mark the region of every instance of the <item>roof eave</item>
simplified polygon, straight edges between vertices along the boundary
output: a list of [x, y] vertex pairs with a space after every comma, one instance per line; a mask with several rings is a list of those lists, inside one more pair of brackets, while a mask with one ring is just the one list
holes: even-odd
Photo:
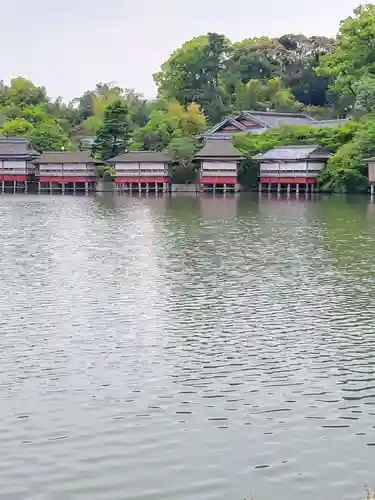
[[218, 159], [234, 161], [240, 161], [244, 159], [246, 157], [242, 156], [226, 156], [218, 155], [202, 156], [198, 154], [198, 155], [195, 156], [194, 159], [199, 160], [218, 160]]
[[22, 159], [26, 160], [30, 159], [30, 160], [35, 158], [38, 155], [32, 154], [0, 154], [0, 159], [14, 159], [12, 160]]

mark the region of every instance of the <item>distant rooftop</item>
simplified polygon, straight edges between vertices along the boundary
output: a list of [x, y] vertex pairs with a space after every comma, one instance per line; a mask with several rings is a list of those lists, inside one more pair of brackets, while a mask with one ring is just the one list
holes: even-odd
[[291, 146], [282, 146], [271, 149], [264, 153], [259, 154], [252, 157], [253, 160], [264, 161], [291, 160], [314, 159], [325, 159], [329, 158], [330, 154], [322, 149], [319, 145], [293, 145]]
[[273, 111], [253, 111], [244, 111], [238, 116], [244, 115], [251, 119], [257, 119], [258, 122], [266, 126], [271, 128], [275, 128], [283, 125], [296, 124], [310, 124], [315, 121], [312, 117], [306, 114], [302, 113], [284, 113]]
[[203, 148], [196, 154], [195, 159], [223, 158], [240, 160], [243, 156], [233, 145], [231, 139], [213, 139], [211, 140], [207, 140]]
[[201, 134], [201, 136], [206, 138], [217, 137], [228, 138], [237, 133], [250, 133], [259, 134], [269, 129], [276, 128], [288, 125], [303, 125], [324, 126], [333, 127], [348, 122], [348, 119], [317, 120], [304, 113], [286, 113], [274, 111], [259, 111], [245, 110], [234, 117], [227, 117], [220, 122]]
[[34, 164], [57, 164], [68, 163], [72, 164], [89, 163], [97, 163], [97, 161], [92, 157], [88, 151], [57, 151], [53, 152], [46, 152], [40, 155], [41, 156], [33, 161]]
[[36, 157], [39, 153], [30, 147], [28, 140], [23, 138], [0, 136], [0, 158], [16, 158], [23, 157], [30, 158]]
[[167, 155], [165, 153], [153, 151], [129, 151], [108, 160], [109, 163], [171, 163], [171, 158]]

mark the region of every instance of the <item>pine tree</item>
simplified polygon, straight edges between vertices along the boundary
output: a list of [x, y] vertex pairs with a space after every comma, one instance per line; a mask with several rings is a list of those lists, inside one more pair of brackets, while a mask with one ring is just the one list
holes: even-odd
[[92, 151], [94, 155], [98, 155], [102, 160], [106, 160], [124, 152], [127, 148], [131, 138], [131, 124], [128, 106], [119, 100], [108, 106], [105, 111], [103, 125], [99, 130], [97, 134], [96, 139], [93, 145]]

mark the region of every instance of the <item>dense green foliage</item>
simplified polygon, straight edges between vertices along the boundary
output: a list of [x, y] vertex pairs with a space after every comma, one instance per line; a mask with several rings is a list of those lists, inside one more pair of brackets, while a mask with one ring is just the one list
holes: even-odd
[[334, 128], [294, 126], [270, 131], [261, 136], [241, 135], [234, 136], [234, 142], [246, 158], [241, 173], [242, 180], [250, 185], [256, 182], [257, 171], [251, 156], [270, 147], [282, 144], [317, 143], [330, 149], [333, 155], [320, 179], [320, 186], [327, 191], [360, 190], [367, 189], [367, 174], [363, 159], [375, 153], [375, 4], [366, 4], [357, 8], [351, 17], [341, 22], [336, 39], [289, 34], [276, 38], [263, 37], [246, 39], [235, 44], [222, 34], [210, 33], [194, 38], [175, 50], [154, 76], [159, 96], [151, 102], [133, 90], [121, 88], [111, 83], [101, 83], [68, 104], [59, 99], [51, 100], [45, 89], [24, 78], [15, 78], [8, 84], [0, 83], [0, 134], [26, 137], [38, 151], [91, 147], [85, 139], [96, 138], [92, 151], [104, 160], [128, 148], [147, 150], [166, 150], [179, 165], [179, 176], [186, 171], [199, 145], [197, 134], [227, 115], [233, 115], [245, 109], [291, 112], [304, 111], [318, 118], [353, 118], [349, 124]]
[[238, 43], [233, 44], [222, 35], [210, 33], [191, 40], [175, 51], [155, 76], [160, 96], [167, 99], [175, 99], [185, 105], [194, 101], [201, 105], [210, 122], [215, 123], [226, 114], [248, 109], [264, 110], [269, 107], [281, 111], [295, 111], [307, 106], [325, 107], [326, 116], [336, 116], [341, 113], [337, 105], [337, 97], [329, 93], [328, 89], [330, 81], [330, 77], [317, 75], [315, 69], [319, 63], [321, 56], [332, 51], [333, 40], [322, 37], [307, 38], [301, 35], [286, 35], [277, 39], [266, 38], [250, 38]]
[[107, 107], [119, 101], [128, 107], [129, 115], [130, 133], [146, 124], [151, 110], [151, 103], [132, 90], [125, 90], [111, 84], [98, 84], [94, 90], [85, 92], [82, 96], [67, 104], [63, 103], [62, 99], [53, 100], [49, 98], [45, 89], [24, 78], [19, 77], [14, 79], [7, 85], [0, 81], [0, 135], [27, 137], [38, 151], [68, 149], [75, 149], [81, 146], [81, 139], [91, 136], [95, 136], [102, 126]]
[[93, 145], [93, 153], [97, 155], [101, 160], [107, 160], [127, 150], [129, 144], [131, 139], [131, 129], [129, 111], [127, 105], [119, 100], [108, 105], [104, 111], [103, 124], [97, 132], [96, 139]]

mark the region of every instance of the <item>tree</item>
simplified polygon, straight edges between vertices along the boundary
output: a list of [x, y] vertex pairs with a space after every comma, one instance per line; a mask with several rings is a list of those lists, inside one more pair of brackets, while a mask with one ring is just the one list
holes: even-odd
[[186, 136], [181, 136], [179, 137], [174, 137], [168, 145], [166, 151], [174, 162], [178, 163], [178, 166], [173, 166], [172, 177], [173, 182], [180, 183], [193, 182], [196, 176], [196, 170], [191, 163], [197, 150], [197, 140], [192, 137]]
[[129, 109], [130, 114], [132, 118], [132, 121], [135, 127], [141, 127], [145, 126], [148, 120], [149, 116], [151, 112], [151, 102], [145, 99], [142, 94], [138, 93], [133, 89], [125, 89], [123, 93], [124, 93], [124, 99]]
[[137, 130], [134, 134], [135, 147], [136, 147], [142, 150], [146, 150], [163, 151], [170, 142], [179, 129], [179, 118], [161, 110], [156, 110], [151, 113], [148, 123], [143, 127]]
[[356, 85], [356, 97], [355, 108], [365, 113], [371, 113], [375, 112], [375, 75], [373, 76], [366, 76], [362, 77]]
[[186, 111], [183, 113], [181, 122], [180, 123], [181, 128], [184, 133], [190, 135], [195, 135], [201, 132], [206, 129], [207, 125], [206, 118], [200, 106], [195, 103], [191, 103], [186, 107]]
[[325, 105], [327, 101], [327, 91], [329, 83], [329, 78], [316, 75], [315, 70], [321, 56], [332, 50], [333, 40], [325, 37], [313, 37], [307, 38], [302, 35], [287, 34], [279, 38], [264, 37], [247, 39], [233, 45], [230, 56], [226, 62], [226, 68], [222, 76], [223, 83], [229, 99], [233, 104], [233, 96], [238, 86], [246, 86], [250, 81], [254, 80], [266, 83], [269, 79], [280, 78], [284, 87], [290, 90], [294, 97], [306, 105]]
[[221, 86], [221, 76], [226, 58], [230, 50], [230, 42], [224, 36], [213, 33], [192, 39], [174, 52], [171, 56], [162, 66], [160, 72], [153, 76], [158, 87], [159, 96], [168, 100], [176, 100], [185, 106], [194, 101], [202, 107], [207, 117], [213, 122], [221, 118], [226, 111], [223, 96], [224, 90]]
[[367, 4], [360, 6], [354, 10], [354, 15], [341, 22], [339, 31], [333, 52], [323, 57], [318, 68], [318, 74], [329, 76], [333, 78], [332, 86], [335, 91], [342, 92], [351, 95], [354, 101], [357, 94], [357, 84], [363, 77], [368, 76], [375, 75], [375, 4]]
[[34, 126], [30, 122], [23, 118], [16, 118], [6, 122], [2, 125], [1, 130], [1, 134], [10, 137], [22, 137], [29, 138], [31, 134], [32, 134], [34, 130]]
[[30, 135], [31, 143], [36, 150], [41, 152], [48, 151], [70, 150], [74, 149], [74, 145], [69, 138], [60, 125], [56, 122], [49, 121], [35, 127]]
[[260, 80], [252, 79], [245, 83], [238, 82], [236, 86], [235, 90], [233, 94], [233, 107], [236, 112], [240, 112], [243, 110], [256, 110], [261, 111], [265, 110], [269, 107], [265, 101], [266, 89], [265, 83]]
[[100, 128], [102, 127], [103, 123], [103, 118], [95, 115], [93, 115], [86, 118], [83, 122], [83, 127], [85, 132], [90, 135], [96, 135]]
[[20, 107], [27, 106], [38, 105], [42, 103], [46, 103], [48, 100], [45, 88], [36, 86], [34, 83], [25, 78], [19, 77], [11, 80], [9, 87], [5, 86], [3, 89], [3, 105], [12, 104]]
[[152, 150], [161, 151], [165, 149], [174, 138], [187, 137], [195, 136], [206, 128], [206, 119], [200, 107], [196, 104], [190, 104], [186, 108], [176, 101], [168, 102], [164, 100], [158, 100], [153, 105], [154, 109], [151, 113], [147, 124], [143, 127], [135, 131], [133, 136], [134, 142], [134, 147], [145, 150]]
[[261, 111], [268, 109], [272, 109], [281, 112], [293, 112], [300, 111], [302, 107], [301, 103], [297, 102], [290, 89], [285, 88], [280, 77], [276, 77], [265, 81], [252, 79], [245, 84], [238, 84], [235, 91], [234, 98], [234, 109], [239, 112], [245, 109], [249, 109]]
[[119, 100], [108, 106], [104, 113], [104, 120], [103, 125], [99, 130], [93, 146], [93, 153], [98, 155], [102, 160], [106, 160], [123, 152], [127, 149], [131, 138], [131, 127], [128, 107]]
[[166, 149], [169, 155], [174, 161], [178, 162], [181, 167], [185, 168], [192, 160], [197, 150], [197, 142], [194, 138], [185, 136], [176, 137], [171, 140]]
[[287, 57], [287, 51], [278, 40], [267, 37], [258, 37], [246, 39], [233, 45], [231, 54], [226, 63], [225, 78], [226, 85], [232, 85], [232, 90], [237, 83], [245, 84], [251, 80], [266, 80], [281, 75], [284, 62]]
[[334, 44], [334, 40], [330, 38], [315, 36], [308, 38], [300, 34], [287, 34], [278, 39], [281, 45], [285, 48], [287, 52], [285, 60], [283, 64], [282, 80], [286, 88], [290, 88], [296, 99], [308, 106], [325, 106], [329, 100], [328, 90], [330, 83], [330, 78], [326, 76], [320, 76], [316, 74], [316, 69], [319, 64], [320, 59], [325, 55], [332, 52]]
[[77, 113], [78, 121], [81, 122], [90, 116], [94, 115], [93, 108], [93, 101], [95, 97], [95, 91], [86, 91], [81, 97], [73, 99], [71, 103], [70, 103], [72, 107], [76, 109]]
[[95, 135], [103, 124], [105, 109], [116, 101], [120, 101], [127, 105], [129, 112], [132, 130], [143, 126], [147, 123], [151, 110], [151, 102], [147, 100], [133, 89], [123, 89], [110, 82], [108, 83], [99, 83], [94, 90], [85, 92], [82, 97], [73, 100], [69, 108], [75, 110], [76, 116], [74, 133], [78, 136], [85, 135]]

